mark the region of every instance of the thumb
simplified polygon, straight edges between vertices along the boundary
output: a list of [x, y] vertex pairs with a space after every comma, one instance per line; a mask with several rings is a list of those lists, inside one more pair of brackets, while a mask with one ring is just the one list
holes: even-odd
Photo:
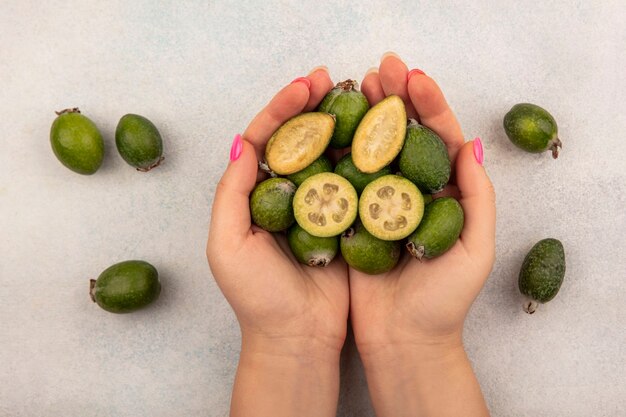
[[472, 257], [483, 260], [487, 260], [491, 266], [495, 253], [495, 233], [496, 213], [494, 188], [482, 165], [484, 160], [482, 144], [479, 137], [464, 144], [457, 155], [456, 164], [456, 182], [461, 196], [460, 201], [464, 211], [465, 221], [461, 237], [462, 242]]
[[209, 253], [214, 249], [232, 244], [235, 248], [239, 247], [249, 231], [251, 226], [251, 220], [249, 208], [249, 196], [256, 183], [258, 166], [254, 147], [238, 134], [234, 139], [230, 155], [230, 162], [222, 177], [217, 185], [212, 211], [208, 245], [207, 249]]

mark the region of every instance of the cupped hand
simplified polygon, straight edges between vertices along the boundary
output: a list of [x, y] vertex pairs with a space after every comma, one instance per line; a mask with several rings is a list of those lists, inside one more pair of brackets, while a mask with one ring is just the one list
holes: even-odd
[[368, 73], [362, 83], [362, 91], [373, 105], [392, 93], [399, 96], [405, 101], [407, 115], [436, 132], [446, 144], [453, 167], [453, 182], [441, 193], [456, 196], [464, 210], [465, 222], [461, 237], [450, 250], [438, 258], [419, 261], [411, 257], [405, 249], [399, 264], [388, 273], [372, 276], [350, 269], [351, 320], [358, 348], [362, 356], [372, 355], [395, 346], [460, 346], [464, 319], [473, 301], [477, 296], [493, 266], [495, 249], [495, 196], [493, 188], [482, 165], [482, 147], [479, 140], [464, 143], [459, 124], [435, 81], [417, 69], [410, 73], [406, 65], [396, 55], [385, 55], [378, 70]]
[[235, 143], [231, 160], [216, 189], [207, 248], [207, 257], [217, 283], [236, 314], [242, 331], [242, 340], [246, 343], [286, 354], [320, 356], [330, 353], [338, 355], [345, 340], [349, 305], [347, 266], [341, 259], [335, 259], [327, 268], [313, 268], [299, 264], [290, 251], [284, 234], [267, 232], [251, 224], [249, 208], [249, 195], [262, 176], [258, 174], [258, 161], [263, 159], [265, 145], [276, 129], [290, 118], [304, 111], [312, 111], [334, 85], [325, 69], [318, 69], [303, 79], [299, 79], [283, 88], [254, 119], [244, 133], [240, 153]]

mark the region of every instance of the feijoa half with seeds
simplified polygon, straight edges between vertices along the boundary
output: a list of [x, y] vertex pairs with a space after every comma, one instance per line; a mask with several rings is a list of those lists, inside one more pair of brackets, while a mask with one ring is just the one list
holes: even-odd
[[523, 307], [526, 312], [530, 314], [534, 313], [539, 303], [545, 303], [553, 299], [557, 294], [562, 284], [565, 273], [565, 254], [563, 245], [559, 240], [552, 238], [548, 238], [539, 241], [533, 246], [524, 259], [520, 272], [518, 280], [518, 286], [521, 293], [527, 297]]
[[464, 220], [464, 213], [462, 208], [458, 201], [451, 197], [442, 197], [434, 200], [425, 206], [423, 217], [418, 227], [408, 238], [407, 249], [413, 256], [420, 260], [424, 258], [430, 259], [439, 256], [451, 248], [458, 239], [463, 228]]
[[545, 109], [537, 105], [529, 103], [520, 103], [513, 106], [510, 111], [506, 113], [503, 122], [505, 132], [513, 144], [522, 149], [528, 152], [535, 153], [539, 153], [550, 150], [554, 159], [558, 158], [559, 150], [562, 146], [562, 142], [558, 137], [558, 129], [557, 124], [553, 116]]
[[287, 234], [287, 238], [290, 249], [298, 261], [303, 264], [310, 266], [325, 267], [332, 261], [338, 252], [339, 243], [337, 236], [329, 237], [321, 237], [313, 236], [296, 223], [289, 230]]
[[421, 221], [424, 209], [423, 197], [417, 187], [408, 179], [395, 175], [386, 175], [375, 180], [368, 184], [362, 192], [359, 202], [359, 216], [366, 230], [377, 238], [384, 240], [399, 240], [405, 238], [413, 232]]
[[148, 262], [140, 260], [130, 260], [115, 264], [104, 270], [96, 280], [90, 280], [90, 298], [105, 310], [114, 313], [128, 313], [143, 308], [157, 299], [162, 291], [157, 269]]
[[250, 197], [250, 209], [252, 222], [263, 229], [270, 232], [276, 232], [288, 229], [294, 223], [293, 207], [292, 203], [296, 189], [296, 187], [292, 182], [285, 178], [269, 178], [256, 185]]
[[116, 128], [115, 137], [117, 149], [124, 160], [139, 171], [146, 172], [158, 166], [163, 160], [163, 143], [161, 135], [155, 125], [148, 119], [142, 116], [134, 114], [126, 114], [120, 119]]
[[317, 110], [334, 115], [336, 118], [336, 124], [332, 138], [329, 145], [334, 148], [341, 148], [350, 146], [355, 132], [361, 120], [370, 107], [367, 99], [364, 94], [359, 91], [357, 82], [350, 79], [339, 83], [324, 97]]
[[298, 188], [294, 197], [293, 206], [295, 218], [298, 224], [311, 235], [319, 237], [327, 237], [339, 235], [352, 224], [357, 215], [358, 199], [357, 193], [348, 180], [334, 173], [320, 173], [305, 180]]
[[335, 127], [335, 117], [329, 114], [320, 112], [310, 112], [301, 114], [292, 118], [282, 125], [272, 136], [266, 145], [265, 158], [270, 169], [278, 175], [288, 175], [300, 171], [308, 166], [321, 156], [329, 144]]
[[50, 134], [50, 141], [52, 149], [56, 157], [64, 166], [77, 173], [84, 175], [90, 175], [95, 173], [102, 164], [104, 155], [104, 143], [101, 134], [95, 124], [88, 118], [82, 114], [78, 108], [72, 108], [56, 112], [57, 116], [51, 127]]
[[405, 139], [406, 127], [406, 112], [403, 100], [399, 96], [390, 95], [371, 108], [365, 115], [359, 124], [355, 132], [351, 148], [354, 164], [362, 173], [373, 173], [379, 171], [391, 163], [401, 150]]
[[307, 178], [313, 175], [324, 172], [332, 172], [333, 168], [332, 164], [328, 157], [322, 154], [318, 159], [314, 161], [308, 166], [302, 170], [287, 176], [287, 178], [293, 182], [296, 186], [300, 186]]
[[392, 269], [397, 263], [401, 254], [401, 244], [397, 241], [380, 240], [368, 232], [361, 222], [357, 221], [354, 225], [342, 234], [340, 240], [340, 247], [343, 258], [349, 266], [357, 270], [371, 275], [385, 273]]

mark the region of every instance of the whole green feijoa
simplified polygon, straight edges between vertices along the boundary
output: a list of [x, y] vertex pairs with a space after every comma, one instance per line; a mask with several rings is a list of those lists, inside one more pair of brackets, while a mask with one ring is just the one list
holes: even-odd
[[503, 122], [505, 132], [513, 144], [522, 149], [532, 153], [539, 153], [550, 150], [554, 159], [558, 158], [559, 148], [563, 146], [561, 141], [558, 137], [558, 130], [556, 121], [548, 111], [539, 106], [528, 103], [521, 103], [513, 106], [509, 112], [505, 115]]
[[364, 94], [359, 91], [357, 82], [350, 79], [339, 83], [324, 97], [319, 106], [319, 111], [331, 114], [336, 117], [336, 126], [330, 144], [334, 148], [341, 148], [350, 146], [355, 130], [363, 117], [370, 107], [367, 99]]
[[528, 298], [524, 305], [524, 310], [530, 314], [534, 313], [539, 303], [545, 303], [553, 299], [557, 294], [563, 281], [565, 272], [565, 255], [563, 245], [559, 240], [552, 238], [548, 238], [539, 241], [533, 246], [524, 259], [519, 275], [518, 284], [520, 292]]
[[104, 270], [96, 280], [90, 280], [90, 298], [105, 310], [114, 313], [128, 313], [143, 308], [157, 299], [161, 291], [161, 286], [156, 268], [147, 262], [139, 260], [130, 260], [115, 264]]
[[292, 174], [288, 175], [286, 178], [293, 182], [296, 186], [300, 186], [308, 177], [324, 172], [332, 172], [333, 169], [331, 161], [324, 154], [308, 166], [302, 170]]
[[464, 225], [464, 213], [462, 208], [458, 201], [451, 197], [442, 197], [434, 200], [425, 206], [424, 213], [422, 220], [415, 231], [409, 236], [406, 246], [409, 252], [420, 261], [423, 257], [429, 259], [439, 256], [451, 248], [455, 243], [459, 237]]
[[374, 180], [382, 176], [391, 174], [393, 170], [388, 166], [383, 168], [379, 171], [370, 174], [362, 172], [355, 166], [350, 152], [345, 155], [338, 161], [334, 171], [335, 173], [344, 177], [352, 184], [359, 195], [367, 185]]
[[451, 171], [451, 165], [447, 149], [441, 138], [435, 132], [411, 119], [407, 127], [405, 141], [399, 157], [399, 167], [402, 174], [418, 186], [423, 193], [436, 193], [442, 190], [449, 180]]
[[90, 175], [94, 173], [98, 170], [102, 163], [104, 155], [104, 143], [101, 135], [95, 124], [88, 118], [80, 113], [79, 108], [72, 108], [56, 112], [57, 116], [51, 127], [50, 136], [51, 147], [56, 157], [64, 166], [77, 173], [85, 175]]
[[326, 267], [333, 259], [337, 255], [339, 245], [337, 236], [329, 237], [317, 237], [312, 235], [307, 232], [300, 226], [296, 222], [289, 230], [287, 236], [288, 243], [293, 254], [300, 263], [310, 266]]
[[149, 120], [142, 116], [134, 114], [125, 114], [119, 121], [116, 129], [115, 136], [117, 149], [124, 160], [139, 171], [146, 172], [158, 166], [164, 159], [162, 156], [163, 150], [162, 138], [156, 126]]
[[295, 220], [293, 212], [293, 200], [296, 189], [296, 187], [292, 182], [285, 178], [270, 178], [258, 184], [252, 192], [250, 200], [250, 205], [251, 215], [253, 223], [270, 232], [276, 232], [286, 230], [293, 224]]
[[348, 229], [341, 235], [340, 242], [340, 248], [342, 256], [348, 265], [357, 270], [372, 275], [384, 273], [390, 271], [397, 263], [400, 257], [401, 251], [401, 246], [399, 241], [387, 241], [379, 239], [369, 233], [358, 220], [352, 227]]

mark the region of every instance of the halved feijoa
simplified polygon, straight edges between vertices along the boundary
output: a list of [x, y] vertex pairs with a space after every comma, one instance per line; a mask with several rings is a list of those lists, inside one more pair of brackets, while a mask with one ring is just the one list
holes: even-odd
[[253, 191], [250, 198], [250, 206], [251, 216], [253, 223], [267, 231], [274, 232], [285, 230], [293, 224], [294, 220], [292, 203], [296, 189], [296, 187], [292, 182], [285, 178], [270, 178], [258, 184]]
[[287, 176], [287, 178], [293, 182], [296, 186], [300, 186], [307, 178], [313, 175], [324, 172], [332, 172], [333, 168], [332, 164], [328, 157], [322, 155], [305, 168], [297, 172]]
[[288, 175], [304, 169], [321, 156], [330, 142], [335, 126], [334, 116], [320, 112], [311, 112], [301, 114], [290, 119], [277, 130], [268, 141], [265, 153], [265, 157], [270, 169], [278, 175]]
[[436, 193], [442, 190], [449, 180], [451, 171], [451, 165], [447, 149], [441, 138], [435, 132], [411, 119], [406, 132], [406, 139], [402, 150], [399, 157], [399, 166], [403, 175], [417, 185], [423, 193]]
[[405, 238], [414, 231], [422, 219], [424, 208], [423, 198], [418, 188], [408, 179], [395, 175], [386, 175], [375, 180], [368, 184], [362, 192], [359, 202], [359, 216], [365, 228], [376, 237], [383, 240], [399, 240]]
[[330, 144], [334, 148], [341, 148], [350, 146], [355, 132], [361, 120], [370, 107], [367, 99], [364, 94], [359, 91], [357, 82], [349, 79], [338, 83], [324, 98], [320, 104], [318, 110], [322, 112], [330, 113], [336, 117], [336, 126]]
[[397, 263], [400, 257], [401, 251], [401, 244], [397, 241], [389, 241], [378, 239], [367, 231], [358, 220], [354, 225], [343, 233], [340, 239], [340, 247], [343, 258], [349, 266], [361, 272], [369, 274], [379, 274], [390, 271]]
[[296, 221], [301, 227], [313, 236], [322, 237], [338, 236], [352, 224], [357, 214], [358, 198], [355, 190], [348, 180], [334, 173], [321, 173], [310, 177], [303, 182], [297, 190], [293, 202], [293, 208]]
[[391, 95], [372, 107], [364, 116], [355, 132], [352, 144], [352, 156], [354, 163], [359, 170], [366, 173], [375, 173], [391, 163], [401, 150], [405, 139], [406, 127], [406, 112], [403, 100], [399, 96]]
[[360, 171], [353, 163], [351, 152], [343, 157], [338, 161], [334, 171], [335, 173], [344, 177], [354, 186], [359, 196], [367, 184], [376, 179], [382, 176], [391, 174], [392, 172], [391, 168], [387, 166], [374, 173], [365, 173]]
[[442, 254], [451, 248], [455, 243], [459, 237], [464, 225], [464, 213], [462, 208], [458, 201], [451, 197], [442, 197], [434, 200], [425, 206], [423, 218], [416, 230], [409, 237], [406, 246], [409, 252], [415, 257], [420, 260], [423, 258], [433, 258]]
[[325, 267], [331, 262], [338, 252], [339, 243], [337, 236], [329, 237], [321, 237], [313, 236], [296, 223], [289, 230], [287, 236], [288, 243], [293, 254], [300, 263], [310, 266], [314, 266]]

